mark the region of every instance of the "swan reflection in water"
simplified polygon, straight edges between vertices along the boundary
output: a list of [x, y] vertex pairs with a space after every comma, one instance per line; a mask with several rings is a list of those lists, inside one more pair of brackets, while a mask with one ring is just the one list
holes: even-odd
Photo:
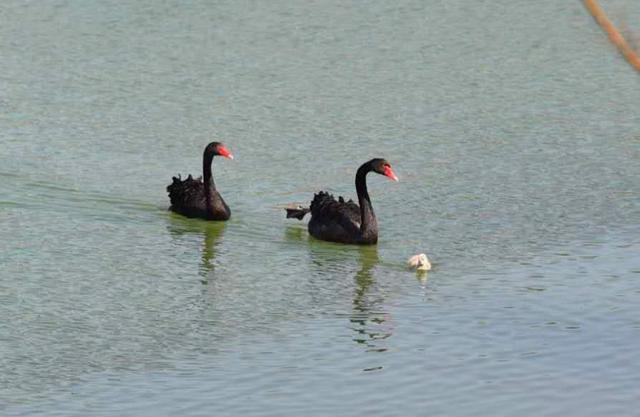
[[392, 328], [389, 314], [384, 311], [384, 297], [376, 282], [373, 273], [376, 266], [379, 262], [377, 247], [358, 247], [360, 268], [356, 273], [354, 278], [355, 288], [354, 286], [353, 305], [350, 320], [353, 329], [356, 334], [353, 340], [357, 343], [366, 347], [368, 351], [383, 352], [389, 350], [383, 341], [392, 335]]
[[[376, 267], [380, 262], [377, 246], [350, 246], [322, 242], [308, 236], [304, 227], [288, 226], [285, 231], [285, 240], [293, 242], [306, 241], [306, 246], [311, 262], [311, 276], [310, 287], [314, 297], [327, 308], [334, 308], [345, 313], [338, 313], [338, 317], [346, 317], [354, 334], [352, 339], [356, 344], [365, 348], [367, 352], [384, 352], [388, 350], [386, 340], [394, 333], [390, 314], [385, 311], [384, 291], [375, 277]], [[350, 308], [343, 302], [350, 299]], [[375, 370], [381, 367], [371, 367], [366, 370]], [[335, 301], [338, 305], [332, 306]]]
[[178, 239], [190, 238], [192, 236], [199, 236], [202, 240], [200, 262], [198, 268], [198, 272], [201, 277], [201, 281], [204, 285], [208, 283], [210, 273], [215, 270], [215, 265], [214, 261], [217, 247], [223, 234], [226, 223], [222, 222], [212, 222], [193, 219], [189, 219], [179, 215], [171, 214], [168, 226], [169, 231], [172, 237]]

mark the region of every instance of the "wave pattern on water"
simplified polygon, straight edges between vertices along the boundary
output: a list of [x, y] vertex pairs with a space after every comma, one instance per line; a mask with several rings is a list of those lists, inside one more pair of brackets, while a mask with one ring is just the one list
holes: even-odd
[[[371, 414], [514, 415], [627, 415], [637, 402], [638, 270], [637, 258], [640, 210], [640, 148], [637, 77], [607, 44], [579, 3], [557, 2], [380, 1], [366, 3], [220, 1], [179, 4], [142, 1], [36, 3], [5, 0], [0, 15], [0, 47], [3, 64], [0, 87], [0, 317], [0, 407], [6, 415], [228, 415]], [[401, 179], [398, 184], [372, 174], [368, 184], [380, 226], [380, 241], [376, 248], [347, 247], [315, 240], [308, 235], [305, 223], [284, 219], [283, 205], [308, 202], [319, 189], [355, 199], [354, 176], [359, 164], [378, 155], [390, 160]], [[220, 225], [170, 214], [165, 188], [174, 174], [200, 174], [202, 149], [211, 140], [225, 141], [237, 159], [213, 162], [216, 183], [232, 210], [232, 220]], [[405, 270], [406, 258], [426, 251], [435, 269], [423, 277]], [[628, 8], [629, 21], [640, 12]]]

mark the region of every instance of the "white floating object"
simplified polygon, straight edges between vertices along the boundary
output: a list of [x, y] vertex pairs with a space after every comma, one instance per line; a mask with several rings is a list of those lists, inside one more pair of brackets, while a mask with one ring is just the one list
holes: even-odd
[[410, 257], [407, 263], [409, 267], [416, 270], [421, 271], [429, 271], [431, 268], [431, 264], [427, 257], [424, 253], [423, 253]]

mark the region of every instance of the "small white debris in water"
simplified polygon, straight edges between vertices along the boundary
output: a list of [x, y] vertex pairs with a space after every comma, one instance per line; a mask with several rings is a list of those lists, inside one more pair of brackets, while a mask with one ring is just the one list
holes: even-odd
[[419, 271], [429, 271], [431, 268], [431, 264], [427, 257], [427, 256], [423, 253], [410, 257], [407, 263], [410, 268], [415, 269]]

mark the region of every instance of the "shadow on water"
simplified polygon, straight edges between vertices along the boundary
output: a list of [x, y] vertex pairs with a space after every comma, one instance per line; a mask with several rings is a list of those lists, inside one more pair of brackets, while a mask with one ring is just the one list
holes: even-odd
[[197, 219], [191, 219], [171, 213], [169, 217], [168, 230], [173, 237], [182, 237], [186, 235], [200, 235], [202, 239], [201, 255], [201, 259], [198, 270], [199, 274], [202, 278], [201, 282], [207, 285], [210, 274], [215, 270], [215, 262], [216, 250], [223, 234], [226, 224], [225, 222], [217, 222], [205, 221]]
[[288, 225], [285, 229], [285, 234], [284, 238], [286, 242], [302, 242], [308, 240], [308, 233], [306, 228], [301, 225]]

